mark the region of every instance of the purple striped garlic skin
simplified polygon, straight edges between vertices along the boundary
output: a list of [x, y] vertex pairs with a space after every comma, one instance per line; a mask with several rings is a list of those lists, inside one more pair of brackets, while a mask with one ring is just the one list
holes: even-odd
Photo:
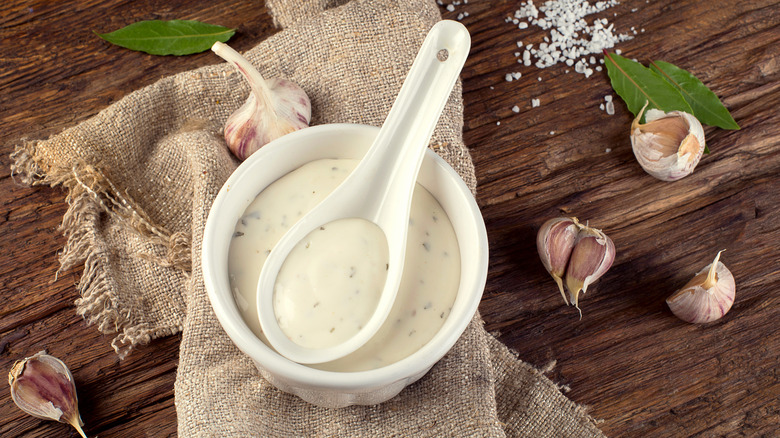
[[[589, 285], [596, 281], [608, 271], [614, 261], [615, 255], [615, 247], [613, 241], [600, 230], [584, 225], [578, 221], [576, 217], [559, 217], [548, 220], [542, 225], [537, 234], [537, 249], [544, 266], [556, 282], [566, 304], [575, 306], [579, 310], [578, 300], [580, 292], [585, 293]], [[564, 280], [568, 296], [564, 288]]]
[[558, 217], [547, 221], [542, 225], [537, 234], [537, 249], [541, 260], [544, 266], [557, 284], [563, 298], [567, 305], [569, 304], [564, 290], [563, 279], [566, 269], [580, 226], [576, 218]]
[[254, 66], [237, 52], [224, 43], [216, 42], [212, 49], [216, 54], [232, 64], [243, 75], [250, 85], [250, 93], [245, 103], [227, 119], [224, 130], [225, 140], [232, 153], [240, 160], [244, 160], [267, 143], [296, 130], [308, 127], [311, 117], [311, 107], [310, 100], [304, 90], [292, 81], [280, 78], [264, 79]]
[[718, 320], [730, 310], [735, 300], [735, 281], [733, 275], [719, 259], [722, 250], [717, 255], [714, 261], [699, 272], [682, 288], [665, 300], [671, 311], [679, 318], [684, 321], [695, 324], [712, 322]]
[[613, 264], [616, 253], [613, 241], [600, 230], [583, 225], [578, 234], [566, 271], [566, 285], [570, 295], [570, 302], [579, 309], [578, 302], [579, 292], [586, 293], [588, 286], [605, 274]]
[[11, 388], [12, 399], [19, 408], [26, 413], [37, 418], [71, 424], [83, 438], [87, 438], [82, 429], [83, 423], [79, 414], [77, 394], [74, 380], [67, 366], [60, 360], [42, 351], [35, 355], [16, 362], [9, 373], [9, 384]]

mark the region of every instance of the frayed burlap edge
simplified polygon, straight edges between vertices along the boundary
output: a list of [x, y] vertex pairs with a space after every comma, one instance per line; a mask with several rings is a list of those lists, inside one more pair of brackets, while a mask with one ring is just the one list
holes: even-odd
[[[558, 407], [559, 414], [570, 419], [579, 417], [581, 426], [589, 430], [593, 436], [605, 436], [598, 426], [605, 420], [593, 417], [590, 413], [591, 407], [585, 404], [576, 403], [565, 395], [572, 390], [568, 384], [555, 382], [548, 375], [557, 367], [557, 359], [549, 359], [544, 365], [537, 367], [520, 359], [519, 353], [515, 350], [506, 346], [500, 339], [501, 335], [500, 331], [489, 331], [488, 336], [488, 347], [494, 355], [493, 365], [497, 368], [496, 373], [502, 377], [497, 380], [498, 386], [503, 389], [510, 388], [503, 394], [497, 394], [498, 406], [506, 401], [505, 397], [517, 397], [512, 388], [519, 383], [530, 378], [535, 379], [533, 386], [544, 388], [544, 393], [553, 394], [562, 401]], [[546, 422], [557, 420], [553, 418], [546, 418], [542, 421], [538, 418], [522, 418], [526, 409], [510, 410], [499, 413], [507, 436], [523, 436], [517, 428], [520, 425], [536, 424], [537, 427]], [[522, 388], [516, 387], [513, 389], [524, 392]], [[539, 436], [556, 436], [545, 433]]]
[[105, 175], [100, 169], [84, 162], [79, 162], [71, 168], [58, 168], [43, 162], [36, 154], [37, 140], [22, 140], [11, 155], [11, 177], [19, 176], [22, 183], [32, 186], [47, 185], [52, 187], [61, 186], [67, 190], [66, 201], [68, 206], [59, 229], [66, 237], [66, 243], [59, 255], [60, 267], [55, 275], [55, 281], [59, 274], [83, 263], [84, 269], [78, 287], [80, 298], [75, 301], [77, 314], [81, 316], [90, 324], [97, 324], [100, 332], [106, 334], [116, 334], [111, 344], [120, 359], [124, 359], [135, 346], [148, 343], [151, 339], [171, 335], [181, 331], [181, 326], [151, 328], [147, 323], [134, 323], [130, 316], [133, 309], [122, 308], [118, 302], [107, 267], [107, 256], [96, 243], [94, 224], [98, 223], [100, 216], [106, 214], [122, 223], [152, 244], [164, 248], [165, 257], [147, 253], [139, 253], [133, 255], [161, 266], [178, 269], [188, 277], [191, 269], [191, 236], [184, 233], [171, 233], [153, 223], [139, 206], [127, 193], [123, 193]]

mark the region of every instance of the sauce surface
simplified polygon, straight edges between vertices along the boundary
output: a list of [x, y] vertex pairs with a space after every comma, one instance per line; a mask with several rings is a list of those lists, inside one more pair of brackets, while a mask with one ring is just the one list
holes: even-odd
[[[403, 277], [395, 303], [385, 323], [368, 343], [350, 355], [331, 362], [309, 366], [325, 370], [350, 372], [374, 369], [394, 363], [417, 351], [437, 333], [449, 314], [459, 286], [460, 268], [460, 255], [456, 236], [448, 217], [440, 205], [430, 193], [418, 184], [413, 196]], [[229, 251], [228, 267], [231, 286], [236, 303], [245, 322], [262, 341], [267, 343], [259, 324], [256, 309], [256, 289], [260, 271], [271, 249], [288, 228], [341, 183], [357, 164], [358, 160], [336, 160], [326, 159], [308, 163], [282, 177], [263, 190], [249, 206], [236, 225]]]

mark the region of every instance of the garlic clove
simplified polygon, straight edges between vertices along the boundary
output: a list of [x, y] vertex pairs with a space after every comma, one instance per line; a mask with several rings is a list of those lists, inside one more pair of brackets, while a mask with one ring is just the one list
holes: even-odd
[[632, 148], [639, 164], [648, 174], [665, 181], [675, 181], [692, 173], [702, 156], [705, 146], [704, 132], [701, 124], [693, 115], [679, 111], [674, 111], [667, 113], [654, 109], [647, 110], [646, 124], [639, 123], [648, 104], [647, 101], [631, 126], [631, 138]]
[[537, 234], [537, 248], [541, 261], [558, 286], [562, 296], [567, 305], [569, 304], [565, 293], [562, 279], [566, 271], [566, 267], [576, 239], [579, 229], [579, 223], [576, 218], [558, 217], [546, 221], [539, 230]]
[[733, 304], [735, 297], [735, 281], [733, 275], [719, 259], [722, 250], [716, 256], [714, 261], [695, 275], [688, 283], [665, 300], [670, 309], [678, 318], [690, 323], [708, 323], [719, 319], [729, 311]]
[[571, 302], [579, 311], [578, 302], [579, 292], [586, 293], [588, 286], [597, 280], [606, 273], [614, 261], [615, 255], [615, 247], [612, 240], [600, 230], [586, 226], [581, 226], [572, 251], [566, 271], [566, 286], [569, 292]]
[[[615, 260], [615, 247], [613, 241], [600, 230], [582, 224], [574, 217], [562, 217], [547, 220], [537, 233], [537, 247], [542, 263], [556, 282], [566, 304], [574, 305], [579, 311], [578, 300], [580, 291], [585, 293], [589, 285], [605, 274]], [[564, 290], [564, 277], [568, 296]]]
[[286, 134], [309, 126], [311, 115], [311, 107], [310, 100], [303, 89], [291, 81], [278, 78], [270, 79], [266, 81], [253, 65], [237, 52], [222, 42], [216, 42], [212, 47], [212, 51], [235, 66], [248, 82], [251, 90], [246, 102], [228, 118], [224, 131], [225, 139], [230, 149], [237, 158], [243, 160], [267, 143]]
[[60, 360], [41, 351], [33, 356], [16, 362], [9, 373], [9, 383], [13, 400], [20, 409], [28, 414], [38, 418], [57, 421], [70, 424], [77, 430], [82, 437], [87, 438], [81, 427], [84, 424], [79, 415], [76, 388], [72, 375], [66, 365]]

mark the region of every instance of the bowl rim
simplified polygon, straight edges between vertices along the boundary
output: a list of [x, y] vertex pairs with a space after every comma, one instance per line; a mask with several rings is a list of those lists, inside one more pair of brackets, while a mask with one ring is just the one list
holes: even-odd
[[[437, 332], [432, 339], [406, 358], [382, 367], [370, 370], [349, 372], [321, 370], [293, 362], [274, 352], [254, 334], [242, 318], [232, 297], [232, 291], [222, 292], [214, 271], [218, 263], [211, 249], [211, 241], [219, 235], [222, 213], [229, 208], [234, 197], [230, 192], [230, 187], [236, 186], [257, 164], [295, 143], [303, 143], [306, 138], [333, 131], [349, 135], [375, 135], [379, 128], [360, 124], [336, 123], [311, 126], [286, 135], [265, 145], [237, 167], [221, 187], [210, 208], [204, 231], [201, 252], [201, 265], [204, 283], [211, 306], [221, 326], [233, 343], [268, 373], [297, 383], [322, 389], [346, 391], [355, 390], [367, 390], [385, 386], [426, 371], [443, 357], [454, 345], [471, 322], [481, 300], [487, 276], [488, 258], [487, 234], [481, 213], [473, 195], [457, 172], [440, 156], [428, 147], [425, 160], [433, 160], [433, 165], [453, 182], [459, 197], [464, 198], [468, 215], [475, 228], [479, 254], [474, 255], [476, 274], [472, 287], [475, 291], [466, 300], [465, 308], [469, 317], [457, 321], [449, 334]], [[229, 300], [223, 295], [230, 295]]]

